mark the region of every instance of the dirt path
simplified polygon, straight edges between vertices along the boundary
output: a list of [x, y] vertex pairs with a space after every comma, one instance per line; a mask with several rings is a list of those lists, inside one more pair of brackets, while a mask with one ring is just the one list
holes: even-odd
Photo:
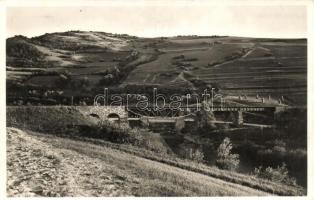
[[215, 68], [219, 67], [223, 65], [229, 64], [234, 62], [245, 58], [255, 50], [255, 48], [253, 48], [251, 49], [243, 55], [237, 58], [227, 61], [225, 61], [221, 63], [219, 63], [213, 66], [213, 68]]
[[192, 90], [196, 90], [196, 88], [193, 83], [185, 78], [184, 73], [187, 71], [181, 71], [179, 75], [174, 79], [171, 81], [170, 82], [170, 83], [174, 83], [178, 81], [181, 81], [186, 82], [190, 84]]
[[50, 144], [40, 141], [24, 132], [14, 128], [9, 128], [7, 131], [7, 164], [8, 178], [7, 183], [8, 187], [7, 192], [8, 196], [13, 197], [48, 196], [122, 196], [131, 195], [131, 193], [121, 178], [105, 172], [108, 167], [98, 159], [92, 159], [86, 156], [64, 149], [55, 149]]
[[256, 48], [253, 48], [251, 49], [245, 54], [240, 58], [245, 58], [251, 54], [255, 49], [256, 51]]
[[237, 184], [227, 182], [222, 180], [172, 166], [118, 151], [110, 148], [62, 138], [49, 138], [34, 136], [14, 128], [8, 128], [7, 132], [8, 144], [7, 142], [8, 176], [8, 196], [14, 197], [21, 196], [130, 196], [134, 195], [139, 196], [225, 196], [269, 195], [267, 193]]
[[184, 76], [184, 72], [183, 71], [181, 72], [180, 73], [176, 78], [169, 82], [175, 82], [179, 80], [179, 79], [185, 81], [189, 82], [187, 81], [189, 80], [186, 80]]

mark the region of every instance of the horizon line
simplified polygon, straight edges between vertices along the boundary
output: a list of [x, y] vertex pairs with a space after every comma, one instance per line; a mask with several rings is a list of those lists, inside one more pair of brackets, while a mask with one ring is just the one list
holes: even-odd
[[188, 34], [168, 35], [167, 36], [163, 35], [155, 36], [142, 36], [125, 33], [116, 33], [103, 31], [95, 30], [88, 30], [90, 31], [84, 30], [67, 30], [65, 31], [58, 31], [48, 32], [42, 33], [37, 35], [29, 36], [22, 34], [17, 34], [5, 37], [7, 38], [5, 39], [13, 38], [19, 36], [23, 36], [30, 39], [42, 36], [46, 34], [66, 33], [67, 32], [97, 32], [111, 34], [127, 35], [132, 37], [143, 38], [147, 38], [151, 39], [158, 38], [167, 37], [165, 38], [184, 37], [215, 37], [213, 36], [222, 37], [233, 37], [244, 38], [248, 38], [271, 39], [308, 39], [308, 37], [307, 36], [293, 37], [271, 37], [265, 36], [261, 37], [257, 36], [253, 36], [233, 35], [228, 35], [216, 34], [208, 35], [200, 34], [202, 35]]

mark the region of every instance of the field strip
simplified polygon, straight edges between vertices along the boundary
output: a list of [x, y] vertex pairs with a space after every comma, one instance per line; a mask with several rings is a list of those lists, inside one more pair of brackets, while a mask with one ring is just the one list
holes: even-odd
[[242, 73], [240, 72], [232, 73], [234, 72], [221, 73], [217, 73], [213, 74], [209, 73], [207, 74], [204, 73], [196, 75], [200, 77], [202, 78], [204, 77], [206, 78], [230, 75], [253, 75], [251, 74], [261, 75], [261, 73], [265, 73], [267, 74], [272, 73], [270, 74], [279, 73], [306, 73], [306, 70], [300, 69], [301, 70], [291, 69], [291, 70], [280, 68], [271, 68], [272, 70], [265, 71], [261, 72], [262, 71], [243, 72]]
[[203, 47], [201, 48], [190, 48], [186, 49], [188, 48], [184, 49], [183, 48], [181, 49], [158, 49], [162, 52], [166, 52], [164, 53], [173, 52], [179, 52], [192, 51], [196, 51], [200, 50], [201, 51], [209, 49], [209, 47]]

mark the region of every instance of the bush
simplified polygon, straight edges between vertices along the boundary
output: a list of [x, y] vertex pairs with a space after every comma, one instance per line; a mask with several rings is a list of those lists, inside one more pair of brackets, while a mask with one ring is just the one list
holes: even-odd
[[198, 162], [202, 162], [204, 159], [204, 154], [201, 150], [197, 149], [193, 152], [192, 151], [192, 156], [191, 156], [193, 160], [194, 160]]
[[127, 125], [120, 124], [116, 124], [108, 121], [101, 121], [96, 127], [97, 131], [93, 131], [91, 134], [92, 137], [96, 138], [96, 132], [99, 133], [98, 136], [103, 139], [109, 140], [110, 142], [124, 144], [128, 144], [136, 146], [145, 148], [145, 149], [163, 154], [167, 153], [168, 149], [167, 148], [162, 141], [162, 136], [153, 133], [147, 129], [143, 128], [132, 128]]
[[220, 145], [217, 150], [217, 155], [216, 164], [218, 168], [223, 169], [232, 170], [236, 170], [238, 167], [240, 162], [238, 154], [231, 154], [232, 146], [232, 144], [229, 138], [227, 136]]
[[193, 146], [190, 146], [184, 143], [182, 143], [179, 147], [179, 155], [186, 159], [195, 160], [193, 161], [199, 162], [203, 162], [204, 160], [204, 154], [202, 150], [202, 148]]
[[268, 167], [265, 169], [264, 170], [262, 166], [258, 166], [260, 167], [254, 169], [254, 175], [257, 177], [267, 179], [273, 181], [287, 184], [296, 186], [296, 179], [292, 177], [289, 176], [289, 173], [285, 163], [282, 163], [282, 166], [277, 166], [277, 168]]
[[129, 143], [133, 144], [137, 142], [137, 138], [132, 136], [131, 132], [133, 130], [126, 126], [122, 126], [122, 124], [117, 124], [107, 121], [100, 121], [98, 125], [98, 129], [100, 130], [100, 133], [102, 133], [103, 137], [108, 139], [112, 142], [119, 143]]

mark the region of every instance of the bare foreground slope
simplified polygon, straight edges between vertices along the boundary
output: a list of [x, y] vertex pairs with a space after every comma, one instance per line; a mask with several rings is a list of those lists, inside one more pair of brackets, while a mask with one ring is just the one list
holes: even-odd
[[8, 196], [55, 196], [59, 195], [64, 196], [131, 196], [136, 195], [157, 196], [167, 196], [171, 195], [182, 196], [193, 196], [197, 195], [216, 196], [225, 195], [229, 196], [240, 195], [267, 195], [267, 193], [247, 187], [231, 183], [204, 175], [146, 159], [105, 147], [77, 142], [66, 139], [48, 138], [30, 134], [15, 128], [8, 128], [7, 131], [8, 146], [7, 150], [8, 166]]

